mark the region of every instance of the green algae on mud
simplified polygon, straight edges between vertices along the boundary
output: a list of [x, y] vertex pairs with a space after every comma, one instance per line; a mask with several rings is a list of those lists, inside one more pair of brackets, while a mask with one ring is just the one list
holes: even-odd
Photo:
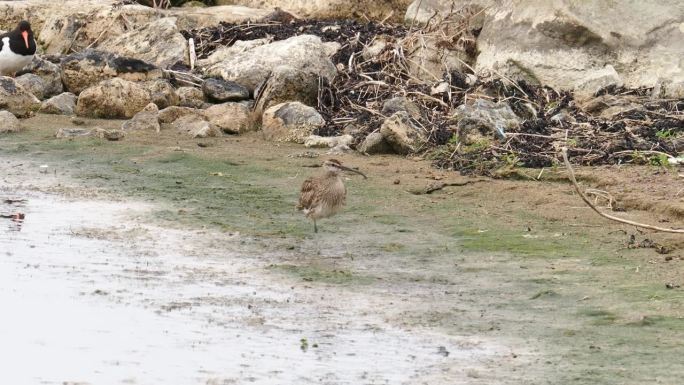
[[35, 160], [61, 163], [71, 176], [84, 182], [87, 186], [102, 188], [116, 193], [173, 204], [174, 208], [158, 210], [157, 215], [165, 221], [201, 226], [209, 224], [226, 231], [237, 231], [259, 235], [303, 235], [309, 230], [306, 221], [288, 221], [294, 211], [295, 195], [267, 185], [273, 174], [268, 169], [255, 167], [243, 162], [228, 159], [222, 160], [208, 159], [172, 149], [160, 150], [138, 145], [123, 145], [92, 138], [58, 139], [41, 136], [35, 138], [35, 132], [28, 131], [12, 138], [9, 144], [2, 142], [2, 150], [10, 154], [28, 154]]
[[342, 285], [366, 285], [375, 282], [377, 278], [369, 276], [362, 275], [348, 270], [332, 268], [316, 264], [305, 266], [289, 264], [274, 264], [267, 267], [268, 270], [279, 272], [294, 276], [306, 282], [313, 282]]
[[[308, 167], [321, 161], [287, 157], [293, 150], [271, 144], [253, 144], [251, 151], [234, 144], [244, 137], [216, 138], [217, 145], [199, 149], [194, 140], [134, 133], [120, 144], [92, 138], [55, 139], [43, 130], [29, 130], [17, 135], [0, 137], [0, 152], [31, 161], [56, 164], [60, 174], [71, 176], [85, 185], [123, 196], [159, 202], [156, 218], [169, 225], [208, 227], [259, 238], [298, 259], [271, 263], [263, 269], [295, 282], [352, 287], [364, 292], [391, 291], [403, 301], [416, 301], [412, 310], [403, 313], [396, 322], [401, 325], [437, 328], [451, 334], [472, 334], [532, 341], [541, 358], [527, 369], [545, 374], [528, 383], [539, 383], [545, 377], [548, 383], [598, 384], [653, 383], [658, 369], [669, 379], [681, 378], [684, 373], [674, 366], [684, 354], [682, 318], [684, 314], [682, 290], [668, 290], [660, 279], [650, 250], [626, 250], [619, 237], [592, 228], [568, 227], [561, 221], [550, 221], [513, 205], [504, 212], [478, 210], [479, 196], [451, 197], [442, 192], [419, 196], [388, 188], [382, 179], [370, 174], [367, 182], [352, 178], [347, 182], [350, 194], [347, 208], [341, 214], [321, 223], [321, 232], [314, 237], [311, 224], [293, 209], [302, 179], [317, 170]], [[335, 264], [325, 262], [327, 257], [334, 257]]]

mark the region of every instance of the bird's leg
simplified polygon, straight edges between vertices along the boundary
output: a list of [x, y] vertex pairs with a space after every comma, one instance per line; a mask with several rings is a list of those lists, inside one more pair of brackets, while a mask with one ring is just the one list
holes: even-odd
[[313, 220], [314, 224], [314, 232], [316, 233], [318, 232], [317, 227], [316, 221], [315, 219]]

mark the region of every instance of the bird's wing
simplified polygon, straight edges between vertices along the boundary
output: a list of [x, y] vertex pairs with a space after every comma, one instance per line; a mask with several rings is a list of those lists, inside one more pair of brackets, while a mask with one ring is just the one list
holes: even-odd
[[297, 207], [299, 210], [311, 208], [314, 204], [315, 196], [316, 198], [315, 189], [315, 183], [314, 178], [307, 178], [303, 183], [301, 189], [299, 201]]

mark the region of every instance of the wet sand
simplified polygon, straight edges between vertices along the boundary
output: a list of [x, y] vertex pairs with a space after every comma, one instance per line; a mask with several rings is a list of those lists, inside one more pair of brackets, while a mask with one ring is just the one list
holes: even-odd
[[[381, 384], [413, 383], [427, 376], [437, 376], [449, 366], [473, 365], [494, 353], [494, 348], [473, 340], [453, 337], [427, 330], [406, 331], [392, 327], [373, 315], [362, 297], [339, 302], [345, 294], [330, 288], [289, 287], [256, 268], [265, 261], [230, 249], [232, 240], [219, 241], [219, 234], [170, 230], [141, 223], [139, 219], [149, 208], [142, 204], [71, 200], [39, 193], [13, 191], [11, 196], [27, 200], [17, 208], [27, 215], [21, 227], [1, 221], [0, 301], [3, 305], [0, 360], [14, 363], [3, 370], [3, 382], [15, 384], [61, 384], [65, 382], [96, 384], [204, 384], [252, 383]], [[199, 238], [222, 243], [220, 249], [197, 245]], [[456, 379], [452, 373], [442, 379]], [[367, 316], [357, 314], [365, 308]]]

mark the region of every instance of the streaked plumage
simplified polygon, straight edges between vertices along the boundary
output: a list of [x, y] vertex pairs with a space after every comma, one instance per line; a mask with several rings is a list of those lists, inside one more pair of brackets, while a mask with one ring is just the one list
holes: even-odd
[[336, 213], [344, 206], [346, 199], [346, 188], [341, 177], [341, 171], [348, 171], [357, 173], [366, 178], [364, 174], [356, 170], [343, 166], [338, 160], [330, 159], [324, 163], [325, 171], [322, 175], [311, 177], [305, 180], [302, 185], [299, 201], [297, 208], [303, 212], [307, 218], [313, 219], [314, 225], [314, 231], [317, 232], [316, 220], [329, 217]]

